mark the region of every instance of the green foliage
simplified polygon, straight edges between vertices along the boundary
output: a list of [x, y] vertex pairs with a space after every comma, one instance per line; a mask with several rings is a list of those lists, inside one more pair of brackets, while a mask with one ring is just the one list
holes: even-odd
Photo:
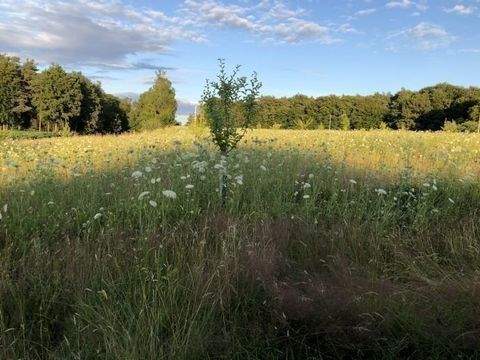
[[224, 60], [220, 58], [219, 63], [220, 70], [216, 82], [207, 81], [202, 98], [205, 115], [213, 137], [213, 141], [224, 155], [228, 154], [231, 150], [235, 148], [244, 135], [247, 128], [251, 126], [254, 120], [256, 100], [262, 85], [257, 78], [257, 74], [253, 73], [250, 80], [245, 77], [238, 77], [240, 66], [236, 66], [231, 75], [227, 74]]
[[475, 122], [477, 123], [477, 127], [476, 131], [479, 132], [480, 132], [480, 104], [472, 107], [469, 112], [469, 118], [471, 122]]
[[164, 72], [157, 72], [156, 79], [152, 87], [140, 96], [139, 100], [136, 106], [132, 127], [135, 130], [150, 130], [176, 124], [175, 120], [175, 116], [177, 108], [177, 104], [175, 98], [175, 90], [173, 89], [171, 81], [167, 78]]
[[99, 132], [106, 133], [118, 133], [129, 130], [129, 122], [128, 115], [131, 110], [131, 102], [127, 99], [120, 100], [116, 97], [112, 95], [108, 94], [104, 94], [102, 98], [102, 118], [103, 120], [99, 129]]
[[275, 124], [281, 124], [281, 128], [305, 128], [312, 129], [316, 128], [337, 129], [341, 129], [341, 118], [344, 113], [349, 117], [351, 128], [358, 129], [366, 129], [379, 128], [384, 121], [388, 112], [388, 106], [390, 99], [389, 95], [377, 94], [369, 96], [329, 96], [313, 98], [302, 95], [297, 95], [291, 98], [287, 98], [261, 97], [258, 101], [258, 109], [255, 120], [257, 127], [271, 127]]
[[340, 129], [344, 131], [346, 131], [350, 129], [350, 120], [347, 114], [343, 113], [340, 118]]
[[94, 83], [80, 73], [76, 72], [69, 75], [79, 83], [82, 96], [80, 111], [79, 115], [71, 119], [69, 123], [71, 129], [78, 133], [94, 133], [100, 131], [104, 126], [100, 123], [106, 119], [101, 119], [102, 107], [102, 100], [105, 95], [103, 92], [99, 83]]
[[459, 127], [457, 123], [454, 121], [445, 121], [444, 126], [443, 124], [442, 130], [448, 132], [457, 132], [459, 131]]
[[23, 91], [23, 82], [21, 68], [19, 58], [0, 55], [0, 125], [13, 126], [20, 126], [22, 113], [29, 111]]
[[9, 130], [3, 131], [5, 130], [0, 130], [0, 140], [11, 139], [9, 140], [32, 139], [36, 139], [56, 137], [62, 135], [58, 133], [48, 132], [43, 132], [31, 130]]
[[42, 123], [47, 125], [47, 129], [51, 124], [56, 127], [68, 124], [81, 114], [83, 94], [82, 93], [82, 84], [77, 76], [66, 73], [62, 67], [54, 64], [37, 76], [34, 82], [34, 90], [33, 103], [37, 109], [39, 120], [39, 128], [42, 129]]
[[108, 95], [104, 93], [99, 83], [94, 83], [79, 72], [68, 73], [59, 65], [53, 65], [39, 74], [36, 64], [33, 60], [28, 59], [21, 64], [19, 58], [0, 55], [0, 124], [2, 128], [37, 129], [62, 130], [66, 133], [74, 132], [79, 134], [102, 132], [117, 132], [127, 130], [130, 112], [122, 111], [122, 104], [119, 99], [114, 100], [112, 95]]

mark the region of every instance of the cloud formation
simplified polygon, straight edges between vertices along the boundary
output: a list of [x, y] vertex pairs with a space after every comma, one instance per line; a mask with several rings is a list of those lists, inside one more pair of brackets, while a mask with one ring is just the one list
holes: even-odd
[[0, 20], [0, 47], [12, 52], [25, 53], [46, 62], [78, 63], [101, 62], [119, 64], [129, 55], [141, 52], [165, 53], [173, 40], [183, 39], [194, 42], [198, 42], [206, 40], [199, 34], [190, 30], [181, 22], [157, 12], [135, 9], [120, 2], [104, 0], [80, 0], [71, 2], [26, 0], [15, 1], [5, 0], [0, 6], [0, 12], [4, 13]]
[[421, 22], [415, 26], [390, 35], [388, 39], [395, 39], [399, 45], [394, 48], [397, 48], [402, 46], [409, 47], [413, 46], [421, 50], [433, 50], [445, 47], [451, 44], [456, 38], [445, 30], [444, 28], [438, 25], [426, 22]]
[[456, 13], [462, 15], [468, 15], [472, 14], [475, 10], [476, 8], [473, 6], [469, 6], [461, 4], [457, 4], [451, 8], [448, 8], [444, 10], [445, 12], [450, 13]]
[[[128, 66], [127, 58], [132, 55], [150, 53], [163, 54], [169, 51], [175, 41], [185, 41], [196, 43], [208, 41], [207, 33], [212, 27], [244, 30], [258, 39], [289, 43], [297, 43], [305, 41], [314, 41], [326, 44], [336, 41], [328, 27], [307, 19], [305, 9], [287, 7], [284, 3], [276, 0], [264, 0], [249, 6], [228, 4], [215, 0], [185, 0], [173, 16], [152, 8], [134, 7], [117, 0], [74, 0], [66, 2], [55, 0], [1, 0], [0, 5], [0, 48], [5, 52], [34, 57], [42, 62], [58, 62], [66, 64], [87, 64], [109, 66]], [[142, 68], [158, 67], [155, 65]]]
[[315, 41], [326, 44], [338, 41], [333, 36], [330, 28], [317, 22], [309, 20], [305, 17], [307, 13], [305, 9], [300, 8], [294, 9], [289, 8], [281, 2], [265, 0], [256, 5], [250, 6], [241, 6], [233, 4], [226, 4], [217, 0], [186, 0], [181, 11], [190, 24], [199, 28], [207, 26], [220, 28], [225, 27], [241, 29], [263, 40], [271, 40], [286, 43], [297, 43], [305, 41]]

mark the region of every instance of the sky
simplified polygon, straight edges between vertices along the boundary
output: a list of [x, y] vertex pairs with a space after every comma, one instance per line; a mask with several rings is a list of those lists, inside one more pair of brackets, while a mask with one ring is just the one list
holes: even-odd
[[41, 68], [55, 61], [70, 70], [80, 70], [94, 81], [100, 81], [107, 92], [118, 94], [139, 94], [151, 86], [156, 70], [165, 70], [172, 81], [183, 113], [192, 111], [191, 105], [199, 100], [206, 79], [215, 77], [219, 58], [224, 58], [229, 66], [241, 64], [245, 76], [256, 70], [263, 84], [262, 95], [289, 96], [299, 93], [314, 96], [333, 94], [367, 94], [375, 92], [395, 92], [403, 88], [416, 89], [442, 82], [450, 82], [459, 85], [480, 85], [480, 0], [246, 0], [144, 0], [140, 1], [120, 0], [0, 0], [0, 52], [37, 60]]

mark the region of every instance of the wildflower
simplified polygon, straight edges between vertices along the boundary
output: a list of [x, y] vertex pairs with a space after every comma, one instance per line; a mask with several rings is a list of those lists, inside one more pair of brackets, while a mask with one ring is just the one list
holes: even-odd
[[350, 179], [349, 182], [354, 185], [358, 183], [353, 179]]
[[140, 201], [146, 196], [150, 194], [150, 192], [149, 191], [145, 191], [143, 192], [138, 196], [138, 200]]
[[267, 168], [263, 165], [261, 165], [260, 168], [262, 171], [267, 171]]
[[314, 174], [310, 173], [308, 177], [310, 178], [308, 179], [313, 179], [314, 178]]
[[194, 185], [190, 184], [188, 184], [184, 187], [189, 190], [194, 188]]
[[34, 196], [35, 195], [35, 191], [33, 189], [30, 193], [31, 196]]
[[156, 201], [152, 200], [150, 200], [149, 203], [152, 207], [156, 208], [157, 206], [158, 205]]
[[438, 190], [437, 186], [434, 184], [433, 183], [432, 188], [435, 192], [436, 191]]
[[306, 195], [308, 194], [304, 195], [303, 196], [304, 199], [309, 199], [310, 197], [310, 195]]
[[152, 178], [150, 182], [152, 183], [150, 184], [155, 184], [156, 180], [155, 178]]
[[303, 188], [306, 189], [311, 188], [311, 185], [308, 183], [304, 183]]
[[243, 185], [243, 175], [239, 175], [235, 177], [235, 182], [239, 185]]
[[423, 183], [423, 186], [426, 187], [430, 187], [430, 184], [428, 183]]
[[145, 167], [145, 171], [148, 173], [152, 171], [152, 168], [150, 166], [146, 166], [148, 167]]
[[143, 175], [144, 174], [140, 171], [134, 171], [131, 176], [133, 177], [131, 178], [137, 179], [141, 178]]
[[8, 204], [5, 204], [3, 207], [3, 212], [6, 213], [8, 209]]
[[375, 189], [375, 192], [379, 195], [386, 195], [387, 193], [387, 191], [383, 189], [379, 188], [380, 189]]
[[54, 202], [52, 201], [50, 201], [46, 204], [49, 205], [54, 205]]
[[100, 219], [102, 216], [102, 214], [100, 213], [98, 213], [94, 215], [93, 219], [96, 220]]
[[163, 193], [162, 194], [166, 197], [172, 199], [176, 199], [177, 195], [174, 191], [170, 190], [165, 190], [161, 192]]

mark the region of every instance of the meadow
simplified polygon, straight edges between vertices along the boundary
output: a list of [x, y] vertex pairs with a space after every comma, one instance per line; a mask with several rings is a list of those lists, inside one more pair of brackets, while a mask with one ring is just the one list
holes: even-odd
[[[0, 359], [204, 359], [471, 358], [480, 358], [480, 134], [420, 133], [401, 131], [252, 130], [228, 159], [222, 158], [209, 142], [206, 129], [175, 127], [137, 134], [80, 136], [26, 140], [0, 139]], [[227, 204], [222, 206], [218, 193], [219, 179], [226, 171], [230, 180]]]

